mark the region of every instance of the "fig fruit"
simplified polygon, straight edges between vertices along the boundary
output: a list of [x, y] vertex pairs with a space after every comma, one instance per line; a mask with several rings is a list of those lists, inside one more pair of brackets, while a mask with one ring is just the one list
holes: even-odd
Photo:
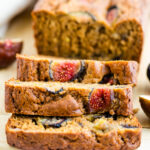
[[51, 61], [50, 65], [50, 69], [49, 74], [50, 74], [50, 78], [55, 81], [65, 82], [74, 81], [75, 79], [79, 79], [82, 75], [84, 71], [84, 61]]
[[20, 53], [22, 49], [23, 45], [23, 42], [19, 40], [1, 40], [0, 43], [0, 68], [4, 68], [9, 66], [11, 63], [15, 61], [16, 57], [16, 53]]
[[63, 88], [58, 89], [60, 90], [53, 91], [49, 88], [47, 87], [46, 89], [49, 93], [54, 94], [62, 94], [64, 90]]
[[150, 96], [148, 95], [141, 95], [139, 98], [140, 103], [143, 110], [146, 115], [150, 118]]
[[149, 63], [147, 70], [147, 76], [150, 81], [150, 65]]
[[92, 90], [91, 94], [90, 92], [89, 101], [89, 106], [90, 112], [96, 112], [100, 111], [109, 107], [111, 102], [110, 90], [106, 88], [104, 89], [96, 89]]
[[75, 17], [76, 17], [79, 22], [86, 22], [90, 20], [96, 21], [97, 20], [95, 16], [89, 12], [87, 11], [77, 11], [75, 12], [70, 12], [69, 15]]
[[62, 123], [66, 121], [66, 119], [65, 118], [53, 117], [51, 118], [41, 119], [40, 122], [45, 128], [50, 127], [57, 128], [61, 127]]
[[118, 7], [115, 5], [113, 5], [108, 8], [106, 18], [107, 20], [110, 24], [114, 22], [116, 19], [118, 15]]
[[124, 128], [128, 128], [129, 129], [134, 128], [132, 129], [137, 128], [139, 128], [135, 126], [125, 125], [120, 125]]

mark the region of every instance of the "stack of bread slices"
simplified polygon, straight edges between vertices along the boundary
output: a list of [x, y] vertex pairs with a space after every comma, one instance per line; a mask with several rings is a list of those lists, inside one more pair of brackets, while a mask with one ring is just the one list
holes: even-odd
[[17, 55], [17, 79], [11, 79], [5, 83], [5, 104], [6, 112], [13, 113], [6, 126], [6, 132], [8, 144], [24, 150], [104, 150], [130, 150], [135, 149], [140, 145], [141, 139], [141, 126], [133, 113], [133, 107], [132, 88], [135, 84], [136, 86], [138, 65], [135, 61], [110, 61], [80, 60], [60, 59], [56, 59], [48, 57]]

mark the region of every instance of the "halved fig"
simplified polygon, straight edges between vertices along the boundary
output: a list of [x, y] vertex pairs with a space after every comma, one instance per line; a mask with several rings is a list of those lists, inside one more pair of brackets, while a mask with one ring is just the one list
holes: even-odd
[[118, 16], [118, 7], [116, 5], [112, 5], [108, 8], [106, 18], [107, 20], [110, 24], [114, 22]]
[[111, 102], [111, 98], [110, 89], [104, 88], [106, 89], [96, 89], [92, 90], [91, 94], [90, 92], [89, 101], [89, 106], [90, 112], [95, 112], [102, 111], [104, 109], [108, 108], [110, 106]]
[[50, 78], [55, 81], [65, 82], [74, 81], [75, 79], [79, 79], [82, 75], [85, 69], [84, 70], [85, 66], [84, 61], [51, 61], [50, 65], [50, 69], [49, 74], [50, 74]]
[[57, 128], [61, 127], [62, 123], [66, 121], [68, 119], [63, 118], [59, 118], [53, 117], [52, 118], [40, 119], [40, 122], [45, 128], [50, 127]]
[[146, 115], [150, 118], [150, 96], [148, 95], [141, 95], [139, 98], [140, 103], [142, 108]]
[[91, 13], [87, 11], [77, 11], [73, 12], [69, 12], [69, 15], [74, 17], [77, 18], [78, 21], [81, 22], [86, 22], [90, 20], [96, 21], [97, 20], [95, 16]]
[[0, 68], [4, 68], [8, 66], [14, 61], [15, 61], [16, 57], [16, 53], [20, 53], [22, 49], [23, 45], [23, 42], [20, 40], [1, 40], [0, 43]]

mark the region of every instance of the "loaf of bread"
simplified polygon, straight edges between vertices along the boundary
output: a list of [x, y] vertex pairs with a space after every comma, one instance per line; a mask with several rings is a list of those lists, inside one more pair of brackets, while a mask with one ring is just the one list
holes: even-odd
[[147, 19], [146, 19], [148, 8], [147, 8], [149, 0], [56, 0], [39, 0], [34, 9], [32, 13], [34, 34], [36, 46], [39, 54], [68, 57], [87, 59], [110, 60], [116, 60], [120, 59], [127, 60], [133, 60], [140, 61], [141, 54], [143, 45], [143, 34], [145, 29], [144, 25]]
[[17, 55], [17, 79], [21, 80], [22, 81], [46, 81], [75, 82], [89, 83], [112, 84], [120, 84], [122, 85], [127, 84], [131, 84], [135, 85], [137, 81], [137, 76], [138, 66], [137, 62], [133, 61], [103, 61], [85, 60], [81, 60], [59, 59], [55, 59], [47, 57], [33, 56], [31, 56]]
[[133, 150], [140, 146], [141, 140], [141, 126], [137, 120], [134, 116], [125, 117], [104, 115], [100, 115], [94, 114], [96, 115], [90, 115], [79, 117], [68, 118], [64, 117], [37, 117], [21, 116], [13, 115], [9, 120], [6, 126], [6, 133], [8, 144], [15, 147], [25, 150]]
[[133, 113], [132, 104], [132, 87], [127, 85], [112, 86], [95, 84], [70, 83], [52, 82], [23, 82], [16, 80], [11, 80], [5, 83], [5, 104], [6, 112], [18, 114], [31, 115], [54, 116], [79, 116], [83, 114], [96, 113], [101, 113], [108, 112], [113, 115], [114, 114], [122, 115], [126, 116]]

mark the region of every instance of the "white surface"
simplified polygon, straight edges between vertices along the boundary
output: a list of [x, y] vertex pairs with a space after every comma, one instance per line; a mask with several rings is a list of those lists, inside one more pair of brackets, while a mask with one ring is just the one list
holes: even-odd
[[9, 21], [16, 15], [22, 11], [31, 4], [33, 0], [0, 0], [0, 37], [2, 37], [5, 33], [6, 32]]

